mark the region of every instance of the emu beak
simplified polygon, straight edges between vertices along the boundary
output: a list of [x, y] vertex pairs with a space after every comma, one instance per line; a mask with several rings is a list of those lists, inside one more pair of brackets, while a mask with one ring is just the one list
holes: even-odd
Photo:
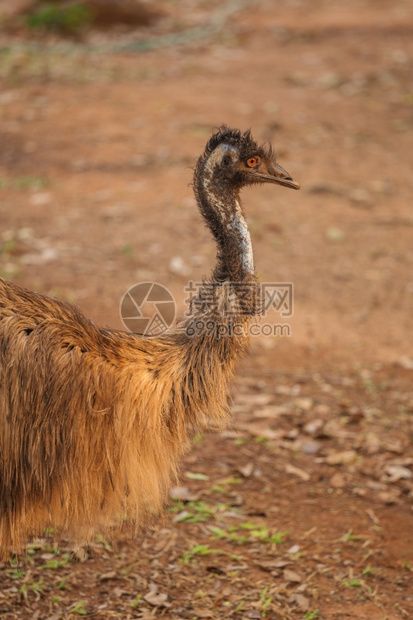
[[279, 164], [275, 163], [267, 167], [268, 174], [259, 173], [254, 171], [252, 174], [259, 181], [263, 182], [274, 183], [298, 190], [300, 189], [300, 184], [291, 177], [286, 170], [282, 168]]

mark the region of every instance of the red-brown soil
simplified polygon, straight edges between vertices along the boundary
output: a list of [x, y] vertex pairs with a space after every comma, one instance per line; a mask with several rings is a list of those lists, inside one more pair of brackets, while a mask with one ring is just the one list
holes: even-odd
[[233, 387], [234, 427], [222, 434], [197, 437], [182, 467], [183, 504], [174, 500], [166, 513], [136, 539], [118, 531], [108, 542], [98, 535], [95, 545], [77, 548], [50, 535], [32, 544], [26, 559], [0, 567], [0, 618], [59, 619], [87, 615], [96, 618], [298, 618], [388, 620], [413, 618], [413, 425], [413, 212], [413, 6], [409, 0], [288, 1], [154, 3], [163, 17], [149, 29], [90, 32], [77, 40], [35, 35], [20, 27], [0, 30], [0, 275], [27, 287], [75, 302], [97, 323], [120, 328], [119, 305], [124, 292], [135, 283], [153, 280], [170, 288], [182, 313], [187, 280], [200, 281], [213, 266], [215, 249], [193, 203], [190, 171], [213, 128], [223, 122], [242, 129], [251, 128], [258, 141], [271, 140], [282, 164], [302, 185], [301, 193], [266, 186], [245, 191], [243, 198], [254, 245], [256, 266], [263, 282], [294, 282], [294, 317], [282, 320], [292, 328], [290, 337], [256, 337]]

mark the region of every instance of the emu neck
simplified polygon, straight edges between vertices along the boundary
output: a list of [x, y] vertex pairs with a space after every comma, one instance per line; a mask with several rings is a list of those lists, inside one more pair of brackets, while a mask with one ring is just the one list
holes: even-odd
[[254, 275], [254, 267], [253, 254], [250, 234], [240, 204], [239, 193], [236, 189], [224, 187], [215, 180], [213, 175], [206, 173], [196, 189], [201, 212], [217, 243], [217, 263], [213, 273], [213, 278], [217, 281], [237, 281], [250, 280]]
[[250, 234], [244, 216], [243, 216], [240, 203], [236, 200], [236, 210], [230, 218], [230, 221], [227, 225], [228, 230], [230, 231], [230, 235], [234, 237], [236, 244], [239, 248], [239, 260], [242, 268], [247, 274], [254, 274], [254, 266], [253, 253]]

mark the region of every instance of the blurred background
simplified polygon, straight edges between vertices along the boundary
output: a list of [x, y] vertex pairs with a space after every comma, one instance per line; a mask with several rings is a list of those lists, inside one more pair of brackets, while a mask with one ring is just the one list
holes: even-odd
[[6, 618], [57, 620], [90, 613], [98, 620], [113, 618], [272, 618], [292, 620], [345, 618], [400, 620], [413, 617], [411, 509], [413, 493], [412, 415], [413, 215], [413, 6], [412, 0], [71, 0], [0, 0], [0, 275], [26, 287], [74, 302], [98, 324], [122, 328], [118, 309], [125, 292], [135, 284], [152, 280], [170, 289], [183, 313], [188, 280], [198, 282], [210, 273], [215, 259], [215, 246], [196, 209], [191, 186], [193, 166], [214, 129], [222, 123], [252, 132], [258, 142], [271, 141], [282, 166], [303, 185], [300, 193], [269, 185], [244, 191], [243, 200], [254, 247], [256, 269], [262, 282], [294, 284], [294, 317], [273, 315], [265, 320], [291, 326], [290, 337], [253, 337], [251, 355], [241, 364], [232, 391], [233, 428], [211, 437], [195, 436], [192, 450], [183, 463], [179, 486], [163, 519], [133, 540], [121, 531], [108, 542], [99, 532], [94, 545], [74, 548], [52, 533], [29, 547], [29, 557], [18, 565], [0, 565], [0, 614]]
[[307, 354], [410, 362], [413, 301], [413, 180], [413, 7], [410, 0], [278, 0], [181, 1], [107, 0], [62, 1], [18, 0], [0, 3], [0, 274], [21, 284], [78, 303], [93, 320], [120, 328], [119, 303], [125, 291], [135, 283], [152, 279], [170, 288], [183, 312], [184, 284], [210, 274], [216, 250], [197, 212], [190, 187], [193, 165], [214, 128], [222, 123], [243, 129], [251, 128], [257, 141], [272, 141], [281, 164], [302, 183], [302, 192], [266, 187], [244, 191], [244, 204], [251, 230], [258, 273], [262, 281], [295, 283], [295, 311], [290, 339], [254, 339], [253, 349], [270, 364], [281, 355]]

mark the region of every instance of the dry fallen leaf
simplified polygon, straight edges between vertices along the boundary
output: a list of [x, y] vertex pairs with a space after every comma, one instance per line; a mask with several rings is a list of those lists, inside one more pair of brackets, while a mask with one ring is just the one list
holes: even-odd
[[321, 419], [318, 418], [316, 419], [311, 420], [304, 425], [303, 430], [308, 434], [316, 437], [323, 433], [319, 433], [323, 428], [325, 422]]
[[380, 521], [377, 516], [372, 509], [367, 509], [366, 512], [374, 524], [377, 525], [381, 522]]
[[257, 418], [276, 418], [285, 415], [291, 415], [291, 409], [285, 406], [281, 405], [272, 405], [274, 406], [269, 406], [253, 411], [253, 416]]
[[386, 439], [383, 443], [383, 448], [388, 451], [397, 454], [401, 454], [404, 452], [403, 445], [401, 441], [396, 439]]
[[301, 583], [302, 579], [296, 572], [290, 569], [286, 568], [283, 572], [283, 577], [285, 581], [292, 583]]
[[235, 397], [236, 402], [244, 405], [254, 407], [259, 406], [263, 406], [268, 405], [271, 401], [273, 397], [269, 394], [252, 394], [248, 393], [246, 394], [239, 394]]
[[342, 488], [346, 486], [346, 479], [344, 475], [339, 472], [336, 472], [330, 479], [330, 485], [334, 488]]
[[262, 561], [256, 562], [256, 565], [263, 569], [263, 570], [271, 572], [271, 571], [284, 568], [292, 563], [291, 561], [285, 560], [278, 560], [274, 561]]
[[298, 607], [303, 611], [307, 611], [309, 609], [310, 605], [309, 599], [301, 594], [297, 593], [294, 593], [289, 597], [288, 602], [294, 604]]
[[194, 607], [192, 611], [193, 611], [193, 615], [198, 618], [213, 618], [213, 613], [209, 610], [205, 608], [196, 608]]
[[409, 479], [413, 476], [411, 470], [403, 466], [397, 465], [390, 465], [385, 468], [386, 480], [390, 482], [396, 482], [402, 479]]
[[191, 492], [188, 487], [184, 486], [176, 486], [171, 488], [169, 494], [170, 498], [181, 501], [196, 501], [199, 496]]
[[167, 607], [171, 605], [167, 602], [168, 596], [166, 593], [158, 592], [158, 586], [153, 583], [149, 583], [149, 591], [143, 598], [145, 601], [154, 606], [162, 606]]
[[306, 454], [316, 454], [322, 449], [322, 445], [320, 442], [314, 441], [309, 440], [302, 443], [301, 447], [301, 451]]
[[356, 451], [352, 450], [343, 451], [332, 453], [327, 456], [325, 460], [326, 463], [332, 465], [346, 465], [350, 464], [354, 462], [357, 456]]
[[400, 358], [398, 363], [401, 367], [408, 370], [413, 370], [413, 359], [405, 355]]
[[370, 455], [378, 453], [381, 448], [381, 440], [377, 433], [370, 431], [365, 435], [363, 442], [363, 447]]
[[294, 475], [300, 478], [304, 481], [308, 481], [310, 478], [310, 474], [307, 472], [299, 468], [294, 466], [289, 463], [285, 464], [285, 469], [286, 473]]
[[254, 463], [250, 462], [245, 465], [238, 468], [238, 471], [246, 478], [250, 477], [252, 474], [254, 470]]
[[75, 552], [75, 556], [78, 561], [82, 563], [87, 561], [89, 557], [89, 554], [87, 549], [85, 546], [81, 546], [77, 548]]
[[114, 595], [119, 599], [123, 596], [129, 594], [129, 591], [118, 587], [116, 587], [112, 589]]
[[256, 562], [256, 566], [260, 568], [265, 571], [271, 572], [280, 568], [279, 563], [280, 562], [270, 561], [259, 561], [261, 562]]
[[393, 489], [390, 491], [382, 491], [377, 494], [377, 500], [381, 503], [387, 504], [389, 505], [399, 503], [400, 499], [399, 501], [400, 491], [397, 489]]
[[348, 421], [352, 423], [356, 423], [360, 421], [365, 417], [365, 413], [364, 412], [360, 407], [354, 406], [349, 408], [347, 412], [346, 412], [348, 417]]
[[117, 574], [115, 571], [108, 571], [110, 572], [102, 573], [99, 577], [99, 581], [105, 581], [110, 580], [116, 578]]
[[138, 620], [153, 620], [153, 616], [151, 611], [147, 610], [142, 610], [137, 617], [140, 619]]
[[292, 387], [287, 385], [278, 385], [275, 389], [276, 394], [286, 396], [296, 396], [300, 393], [301, 389], [300, 385], [296, 385]]
[[296, 407], [304, 411], [309, 411], [313, 405], [313, 399], [309, 397], [298, 397], [300, 398], [295, 398], [293, 402]]
[[300, 547], [298, 544], [294, 544], [294, 545], [290, 547], [287, 551], [287, 553], [293, 555], [299, 552], [300, 551]]
[[282, 432], [271, 429], [266, 425], [261, 424], [257, 423], [247, 423], [245, 424], [239, 425], [239, 429], [240, 428], [255, 437], [266, 437], [271, 440], [272, 439], [279, 439], [283, 434]]

